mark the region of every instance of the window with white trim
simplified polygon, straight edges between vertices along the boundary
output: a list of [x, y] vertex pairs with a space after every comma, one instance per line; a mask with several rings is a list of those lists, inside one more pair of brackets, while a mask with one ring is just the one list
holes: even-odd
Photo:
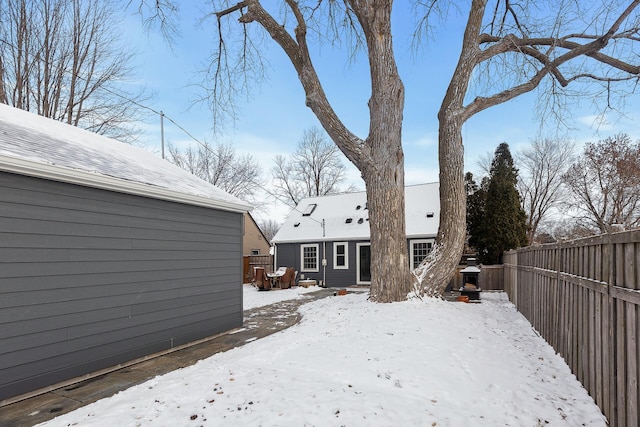
[[348, 262], [348, 242], [333, 242], [333, 263], [334, 269], [349, 269]]
[[417, 239], [410, 241], [411, 259], [411, 268], [413, 269], [417, 268], [427, 255], [432, 250], [434, 239]]
[[318, 260], [319, 256], [319, 244], [301, 244], [301, 272], [319, 272], [319, 264]]

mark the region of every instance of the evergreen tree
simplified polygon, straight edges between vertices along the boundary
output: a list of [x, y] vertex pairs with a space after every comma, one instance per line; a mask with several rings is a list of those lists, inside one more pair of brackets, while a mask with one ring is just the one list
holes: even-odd
[[502, 262], [502, 252], [522, 246], [527, 245], [527, 217], [522, 207], [519, 193], [516, 186], [518, 170], [515, 168], [508, 144], [502, 143], [497, 148], [491, 166], [490, 175], [486, 191], [486, 197], [484, 203], [484, 212], [476, 230], [476, 234], [472, 240], [477, 250], [480, 261], [485, 264], [498, 264]]
[[478, 241], [477, 236], [478, 236], [485, 210], [486, 195], [488, 184], [488, 178], [484, 177], [479, 187], [475, 181], [472, 173], [468, 171], [465, 175], [465, 185], [467, 196], [467, 227], [468, 245], [474, 248], [477, 247]]

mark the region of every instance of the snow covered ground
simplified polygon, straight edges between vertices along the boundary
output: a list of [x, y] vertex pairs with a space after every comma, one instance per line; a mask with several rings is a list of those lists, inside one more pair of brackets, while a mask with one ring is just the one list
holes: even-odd
[[[43, 424], [49, 426], [438, 426], [606, 426], [603, 415], [560, 357], [541, 339], [503, 294], [483, 292], [481, 304], [454, 303], [428, 299], [389, 304], [368, 303], [366, 293], [352, 293], [346, 296], [329, 297], [302, 306], [303, 320], [289, 329], [199, 362], [193, 366], [166, 374]], [[245, 309], [275, 298], [297, 298], [305, 288], [262, 293], [245, 286]]]
[[302, 295], [318, 291], [318, 290], [323, 289], [316, 286], [312, 286], [308, 288], [298, 287], [281, 290], [277, 289], [270, 291], [259, 291], [254, 287], [248, 284], [243, 284], [243, 306], [244, 310], [249, 310], [253, 308], [261, 307], [282, 301], [300, 298]]

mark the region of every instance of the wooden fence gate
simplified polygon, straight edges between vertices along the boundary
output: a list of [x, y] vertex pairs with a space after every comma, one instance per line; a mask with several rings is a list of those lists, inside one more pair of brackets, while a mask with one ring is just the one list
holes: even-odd
[[613, 426], [640, 426], [639, 414], [640, 400], [639, 380], [640, 347], [640, 229], [572, 241], [530, 247], [504, 253], [505, 290], [517, 308], [556, 351], [562, 356]]

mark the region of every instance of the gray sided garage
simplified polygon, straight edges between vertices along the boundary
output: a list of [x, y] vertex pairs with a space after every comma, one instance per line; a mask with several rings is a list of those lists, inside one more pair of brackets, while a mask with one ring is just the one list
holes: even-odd
[[242, 325], [242, 244], [244, 203], [143, 150], [4, 106], [0, 106], [0, 404], [37, 390], [170, 349], [238, 327]]

